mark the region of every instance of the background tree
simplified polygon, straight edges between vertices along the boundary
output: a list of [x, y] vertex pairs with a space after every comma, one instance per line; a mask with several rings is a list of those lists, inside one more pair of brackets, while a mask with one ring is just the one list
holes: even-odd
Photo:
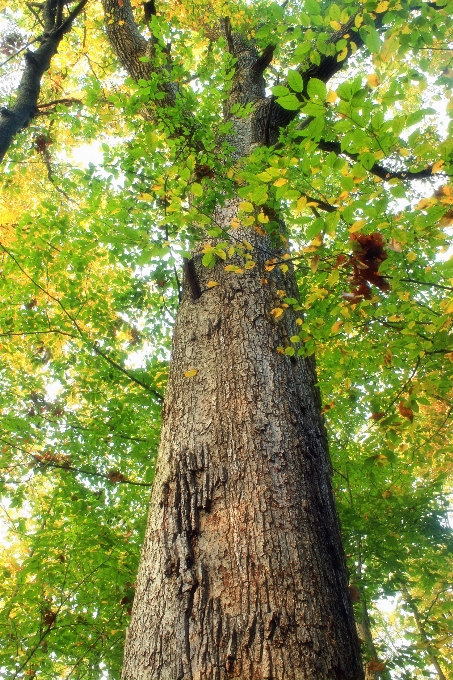
[[[176, 425], [197, 424], [184, 435], [199, 440], [201, 426], [211, 468], [200, 510], [175, 518], [179, 564], [170, 548], [168, 582], [177, 583], [176, 570], [199, 549], [191, 521], [201, 521], [200, 543], [234, 497], [243, 482], [233, 475], [242, 461], [250, 471], [264, 450], [277, 463], [267, 425], [288, 443], [314, 396], [287, 383], [289, 375], [309, 386], [311, 355], [316, 348], [344, 536], [369, 675], [449, 677], [451, 662], [451, 621], [448, 617], [451, 549], [448, 509], [451, 336], [451, 262], [438, 256], [448, 245], [452, 191], [448, 183], [451, 149], [443, 97], [450, 79], [450, 6], [432, 3], [294, 4], [164, 6], [145, 5], [147, 26], [125, 1], [105, 5], [107, 35], [130, 79], [125, 80], [103, 39], [101, 7], [89, 4], [78, 17], [61, 4], [29, 5], [24, 13], [10, 4], [4, 20], [5, 67], [3, 129], [15, 110], [15, 52], [41, 34], [46, 9], [55, 9], [54, 31], [71, 17], [71, 29], [61, 40], [42, 82], [35, 82], [31, 125], [12, 142], [4, 170], [1, 219], [3, 260], [2, 397], [4, 512], [10, 531], [4, 566], [5, 641], [1, 662], [6, 673], [60, 677], [118, 677], [124, 628], [133, 596], [138, 544], [142, 541], [147, 485], [151, 485], [173, 315], [182, 294], [169, 404], [178, 405]], [[167, 667], [183, 673], [200, 663], [232, 674], [258, 672], [263, 677], [285, 677], [285, 652], [298, 672], [334, 678], [342, 653], [329, 662], [329, 644], [316, 656], [332, 666], [314, 671], [312, 655], [291, 652], [291, 623], [302, 624], [303, 615], [285, 621], [280, 604], [254, 607], [259, 617], [233, 625], [212, 597], [209, 654], [218, 647], [222, 658], [195, 659], [196, 626], [187, 612], [206, 587], [187, 561], [175, 602], [181, 607], [178, 631], [188, 630], [191, 653], [172, 652]], [[200, 452], [193, 447], [171, 471], [169, 489], [187, 500], [198, 482]], [[373, 621], [372, 601], [398, 592], [406, 643], [383, 617]], [[102, 154], [99, 164], [77, 168], [70, 151], [95, 139]], [[272, 557], [278, 553], [280, 519], [272, 526], [248, 523]], [[215, 425], [209, 424], [209, 368], [220, 375]], [[326, 514], [307, 492], [309, 525], [324, 531]], [[268, 520], [270, 509], [252, 505], [266, 499], [272, 484], [263, 483], [249, 504]], [[281, 468], [273, 478], [273, 499], [290, 486]], [[186, 292], [181, 293], [181, 263], [192, 249], [195, 264], [186, 266]], [[331, 612], [335, 612], [343, 585], [330, 582]], [[305, 470], [308, 491], [324, 464]], [[300, 448], [311, 449], [314, 440], [302, 426]], [[322, 623], [342, 639], [342, 626], [330, 624], [328, 615]], [[253, 655], [240, 644], [249, 629]], [[255, 486], [265, 479], [261, 470], [249, 476]], [[228, 447], [243, 432], [243, 450]], [[223, 392], [226, 374], [237, 391]], [[316, 455], [324, 456], [320, 425]], [[336, 547], [320, 561], [328, 568]], [[187, 649], [187, 634], [173, 649]], [[34, 56], [26, 60], [23, 82]], [[274, 562], [268, 578], [278, 578]], [[208, 543], [214, 557], [218, 544]]]

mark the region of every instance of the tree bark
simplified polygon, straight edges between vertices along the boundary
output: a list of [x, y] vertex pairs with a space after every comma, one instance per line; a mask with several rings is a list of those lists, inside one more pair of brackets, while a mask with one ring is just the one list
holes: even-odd
[[[283, 274], [277, 266], [270, 274], [263, 269], [268, 252], [262, 237], [254, 237], [256, 267], [240, 275], [225, 272], [222, 265], [208, 271], [195, 256], [195, 271], [202, 294], [196, 300], [186, 285], [175, 328], [171, 369], [164, 408], [163, 428], [147, 532], [143, 549], [123, 671], [123, 680], [156, 680], [285, 679], [358, 679], [363, 677], [355, 625], [348, 593], [346, 569], [331, 484], [331, 471], [313, 358], [290, 358], [275, 351], [297, 332], [294, 312], [289, 309], [276, 322], [269, 312], [281, 302], [277, 290], [297, 296], [293, 273]], [[236, 205], [225, 206], [215, 217], [228, 227]], [[207, 280], [214, 278], [220, 285], [207, 289]], [[192, 369], [198, 371], [192, 378], [183, 375]]]
[[[170, 374], [163, 411], [163, 426], [150, 512], [137, 582], [136, 595], [126, 642], [122, 680], [361, 680], [363, 675], [357, 634], [349, 595], [347, 573], [331, 484], [331, 469], [313, 358], [295, 358], [276, 351], [291, 344], [289, 339], [298, 333], [295, 313], [289, 305], [278, 318], [270, 312], [281, 305], [282, 296], [299, 297], [293, 270], [284, 271], [277, 265], [269, 272], [265, 261], [283, 254], [268, 238], [251, 229], [243, 231], [231, 228], [232, 219], [237, 217], [239, 198], [223, 202], [220, 194], [212, 219], [237, 243], [246, 238], [253, 248], [254, 267], [238, 275], [226, 271], [221, 261], [213, 270], [203, 267], [199, 251], [185, 269], [184, 291], [175, 326]], [[233, 124], [228, 140], [237, 161], [274, 136], [280, 122], [272, 117], [272, 100], [266, 97], [263, 73], [272, 56], [271, 46], [260, 55], [246, 37], [233, 33], [227, 18], [221, 26], [236, 65], [223, 115]], [[135, 52], [127, 47], [131, 42], [145, 49], [136, 37], [130, 1], [103, 0], [111, 44], [133, 78]], [[231, 113], [234, 104], [253, 107], [247, 118]], [[208, 288], [209, 279], [218, 283]]]

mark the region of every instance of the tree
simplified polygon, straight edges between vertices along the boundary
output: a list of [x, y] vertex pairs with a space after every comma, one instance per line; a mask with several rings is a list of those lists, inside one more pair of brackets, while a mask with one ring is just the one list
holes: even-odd
[[[28, 53], [15, 99], [2, 110], [0, 140], [7, 157], [1, 250], [4, 257], [5, 339], [5, 485], [11, 508], [33, 507], [22, 516], [7, 515], [19, 537], [16, 556], [5, 565], [8, 646], [2, 664], [21, 675], [100, 677], [99, 655], [111, 677], [118, 677], [119, 651], [109, 652], [109, 636], [120, 641], [135, 589], [122, 678], [361, 678], [363, 673], [331, 483], [331, 471], [322, 411], [329, 420], [343, 530], [366, 651], [368, 677], [389, 672], [372, 638], [368, 606], [383, 594], [400, 592], [414, 615], [425, 653], [387, 664], [413, 669], [430, 663], [441, 678], [445, 670], [436, 655], [436, 629], [420, 619], [415, 580], [423, 573], [445, 593], [441, 562], [451, 566], [451, 541], [444, 525], [449, 472], [442, 432], [449, 417], [451, 346], [451, 261], [435, 264], [440, 249], [448, 246], [453, 191], [448, 182], [453, 144], [436, 121], [435, 97], [447, 91], [450, 74], [451, 4], [418, 2], [318, 3], [207, 4], [159, 6], [147, 1], [143, 18], [128, 0], [103, 0], [103, 10], [82, 2], [72, 9], [51, 0], [7, 17], [16, 32], [4, 45], [38, 39], [41, 47]], [[144, 500], [137, 491], [153, 482], [152, 502], [136, 589], [133, 580], [135, 547], [142, 532], [133, 515]], [[103, 169], [71, 167], [69, 148], [96, 137], [103, 140]], [[151, 463], [166, 369], [169, 325], [178, 305], [156, 476]], [[425, 459], [435, 440], [427, 438], [424, 406], [440, 418], [435, 463]], [[19, 593], [39, 609], [39, 626], [31, 615], [17, 623]], [[320, 399], [313, 359], [315, 346], [325, 397]], [[80, 632], [81, 654], [61, 650]], [[130, 353], [139, 349], [145, 368], [130, 368]], [[43, 36], [30, 39], [34, 21], [43, 24]], [[76, 551], [86, 557], [80, 579]], [[162, 348], [152, 355], [149, 344], [155, 337]], [[127, 79], [105, 44], [105, 35]]]

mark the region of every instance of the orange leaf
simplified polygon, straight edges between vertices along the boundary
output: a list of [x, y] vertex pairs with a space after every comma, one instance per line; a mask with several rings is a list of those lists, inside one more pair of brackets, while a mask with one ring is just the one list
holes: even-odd
[[404, 402], [400, 402], [398, 409], [401, 416], [410, 419], [411, 423], [413, 421], [414, 415], [412, 409], [409, 408], [404, 405]]

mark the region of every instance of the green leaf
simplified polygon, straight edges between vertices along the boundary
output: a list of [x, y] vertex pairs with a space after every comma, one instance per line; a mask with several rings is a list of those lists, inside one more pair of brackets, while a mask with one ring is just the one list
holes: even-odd
[[283, 108], [287, 110], [295, 110], [299, 109], [301, 105], [297, 98], [294, 94], [290, 94], [283, 97], [276, 98], [277, 103]]
[[284, 96], [290, 93], [290, 91], [287, 87], [280, 85], [276, 85], [271, 88], [271, 91], [274, 96], [279, 97]]
[[321, 8], [319, 3], [315, 0], [305, 0], [304, 5], [305, 9], [309, 15], [317, 15], [321, 14]]
[[201, 197], [203, 193], [203, 187], [198, 183], [194, 182], [191, 186], [191, 190], [194, 195], [198, 197]]
[[287, 77], [288, 83], [293, 91], [298, 92], [296, 93], [301, 93], [303, 89], [303, 80], [301, 76], [298, 72], [294, 70], [289, 70]]
[[327, 94], [327, 90], [326, 86], [324, 82], [316, 78], [311, 78], [308, 83], [307, 88], [307, 93], [311, 99], [319, 99], [325, 101]]

